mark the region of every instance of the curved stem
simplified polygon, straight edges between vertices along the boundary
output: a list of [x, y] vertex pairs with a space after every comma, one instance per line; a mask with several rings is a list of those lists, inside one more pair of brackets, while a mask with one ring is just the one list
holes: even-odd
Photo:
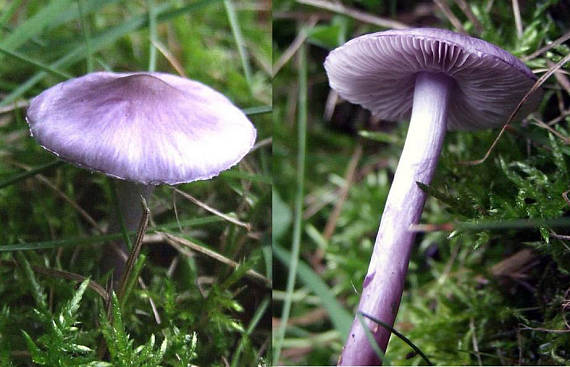
[[[426, 195], [415, 182], [430, 184], [439, 157], [446, 130], [448, 96], [452, 81], [449, 77], [442, 74], [422, 72], [417, 75], [415, 87], [411, 120], [405, 144], [385, 206], [367, 275], [363, 284], [363, 288], [358, 310], [393, 326], [400, 303], [415, 233], [409, 230], [410, 226], [419, 222]], [[339, 360], [339, 365], [380, 365], [381, 361], [369, 344], [361, 323], [355, 318], [342, 354]], [[390, 337], [389, 331], [367, 319], [366, 322], [381, 349], [385, 351]]]

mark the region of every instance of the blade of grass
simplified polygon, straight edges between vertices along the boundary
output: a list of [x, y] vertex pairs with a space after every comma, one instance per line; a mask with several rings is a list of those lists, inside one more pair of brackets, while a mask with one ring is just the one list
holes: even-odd
[[[91, 39], [92, 52], [96, 52], [111, 43], [116, 41], [127, 34], [138, 29], [142, 28], [148, 24], [148, 14], [144, 14], [135, 16], [123, 23], [99, 34]], [[222, 0], [200, 0], [190, 5], [180, 8], [172, 9], [165, 5], [157, 6], [157, 21], [160, 22], [188, 13], [201, 7], [213, 4]], [[0, 106], [4, 106], [15, 101], [39, 82], [47, 75], [43, 71], [37, 73], [25, 82], [21, 84], [11, 92], [0, 102]], [[82, 59], [85, 55], [85, 45], [81, 44], [76, 48], [50, 65], [51, 68], [66, 67]]]
[[239, 23], [238, 17], [235, 10], [232, 0], [224, 0], [224, 4], [225, 8], [235, 41], [237, 46], [240, 59], [247, 83], [251, 93], [253, 89], [252, 84], [251, 68], [249, 63], [244, 41]]
[[90, 33], [85, 14], [84, 7], [84, 0], [78, 0], [77, 2], [83, 36], [84, 36], [85, 46], [87, 57], [87, 73], [91, 73], [94, 69], [93, 68], [93, 56], [91, 51], [90, 42]]
[[[92, 245], [98, 243], [103, 243], [108, 241], [121, 239], [123, 237], [123, 233], [110, 233], [112, 234], [96, 235], [88, 237], [78, 237], [55, 240], [5, 245], [0, 245], [0, 252], [6, 252], [22, 250], [35, 250], [82, 245]], [[186, 226], [194, 226], [219, 222], [224, 220], [216, 216], [209, 216], [206, 217], [182, 221], [159, 226], [149, 229], [149, 232], [154, 233], [173, 229], [177, 229], [179, 225]], [[127, 232], [129, 236], [136, 234], [136, 231]]]
[[236, 367], [240, 365], [239, 362], [243, 349], [245, 346], [246, 338], [249, 337], [261, 319], [267, 308], [269, 304], [269, 297], [265, 297], [257, 308], [244, 335], [242, 337], [234, 355], [232, 362], [231, 367]]
[[150, 43], [149, 44], [149, 64], [148, 71], [153, 73], [156, 69], [157, 50], [154, 45], [157, 41], [156, 9], [154, 5], [154, 0], [147, 0], [148, 14]]
[[366, 324], [364, 320], [362, 312], [358, 312], [357, 317], [366, 335], [368, 342], [376, 354], [382, 362], [382, 364], [391, 365], [391, 362], [387, 359], [385, 354], [379, 346], [372, 333]]
[[[57, 18], [50, 23], [46, 28], [46, 30], [52, 29], [62, 24], [72, 21], [76, 19], [80, 16], [74, 7], [70, 7], [67, 10], [58, 14]], [[120, 1], [121, 0], [83, 0], [83, 9], [84, 15], [87, 15], [97, 11], [107, 5], [113, 3]]]
[[57, 77], [59, 77], [65, 80], [68, 79], [73, 78], [74, 76], [65, 72], [60, 71], [48, 65], [27, 56], [11, 50], [7, 49], [0, 45], [0, 53], [2, 53], [35, 66], [40, 69], [45, 71]]
[[[312, 268], [302, 261], [299, 261], [297, 273], [300, 279], [319, 299], [321, 304], [328, 312], [328, 314], [335, 328], [341, 337], [348, 335], [352, 321], [352, 315], [342, 306], [328, 286], [322, 279], [322, 277], [315, 273]], [[290, 268], [291, 254], [287, 251], [278, 245], [273, 244], [273, 253], [276, 258]], [[286, 293], [284, 299], [289, 296]]]
[[[362, 316], [363, 316], [373, 321], [383, 327], [387, 329], [407, 344], [417, 353], [423, 358], [427, 365], [433, 366], [433, 364], [420, 348], [419, 348], [412, 342], [406, 337], [398, 331], [389, 325], [363, 312], [358, 311], [358, 316], [362, 323], [363, 321]], [[389, 362], [384, 359], [385, 364], [390, 364]]]
[[50, 23], [54, 21], [61, 12], [70, 7], [71, 0], [54, 0], [20, 25], [0, 43], [0, 46], [6, 49], [13, 50], [19, 47], [32, 38], [39, 35]]
[[220, 178], [221, 177], [232, 179], [243, 179], [255, 182], [258, 182], [268, 184], [272, 184], [272, 177], [260, 174], [254, 174], [243, 171], [232, 169], [224, 172], [220, 174]]
[[22, 180], [35, 175], [51, 168], [58, 167], [66, 162], [59, 160], [55, 160], [49, 163], [29, 170], [13, 176], [4, 180], [0, 181], [0, 189], [18, 182]]
[[461, 231], [501, 230], [516, 229], [524, 229], [535, 228], [543, 226], [554, 227], [570, 227], [570, 218], [566, 217], [561, 218], [545, 219], [534, 218], [530, 219], [520, 219], [506, 220], [490, 221], [468, 222], [445, 223], [439, 224], [420, 224], [410, 227], [410, 231], [421, 232], [450, 231], [456, 230]]
[[254, 107], [251, 107], [242, 109], [242, 112], [247, 115], [254, 115], [258, 114], [271, 113], [272, 111], [272, 106], [258, 106]]
[[276, 335], [274, 343], [273, 361], [273, 365], [278, 365], [283, 341], [284, 339], [291, 308], [292, 298], [299, 261], [300, 244], [301, 238], [304, 189], [306, 150], [307, 107], [307, 67], [306, 44], [302, 44], [298, 51], [298, 89], [299, 93], [298, 100], [298, 133], [297, 142], [298, 146], [297, 163], [297, 175], [296, 179], [297, 185], [295, 200], [295, 204], [293, 233], [286, 290], [286, 297], [284, 301], [281, 317], [281, 323]]

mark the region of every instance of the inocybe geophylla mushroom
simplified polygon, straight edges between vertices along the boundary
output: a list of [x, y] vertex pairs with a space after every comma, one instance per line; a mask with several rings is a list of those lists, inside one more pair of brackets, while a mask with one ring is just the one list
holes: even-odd
[[[31, 134], [42, 147], [68, 162], [93, 171], [97, 171], [116, 178], [118, 202], [127, 231], [135, 230], [142, 215], [140, 200], [141, 194], [147, 201], [155, 185], [163, 184], [173, 185], [192, 181], [209, 179], [236, 164], [251, 150], [256, 137], [256, 131], [249, 119], [222, 94], [201, 83], [166, 73], [125, 73], [95, 72], [57, 84], [33, 98], [27, 111], [27, 119]], [[120, 231], [118, 216], [109, 227], [110, 232]], [[114, 257], [107, 260], [119, 266], [121, 262]]]
[[[389, 325], [393, 325], [399, 307], [415, 235], [409, 227], [419, 222], [426, 195], [416, 183], [430, 184], [447, 130], [472, 130], [502, 126], [537, 79], [526, 66], [511, 54], [484, 41], [445, 30], [429, 28], [403, 30], [392, 30], [359, 36], [331, 52], [324, 63], [331, 88], [348, 101], [363, 106], [379, 117], [390, 120], [410, 119], [408, 134], [385, 206], [367, 274], [364, 280], [358, 310], [375, 317]], [[377, 365], [381, 362], [369, 343], [360, 321], [355, 317], [338, 365]], [[386, 350], [390, 334], [385, 328], [367, 320], [367, 324], [382, 350]], [[532, 95], [519, 111], [516, 118], [520, 118], [531, 112], [539, 103], [542, 94], [538, 91]]]

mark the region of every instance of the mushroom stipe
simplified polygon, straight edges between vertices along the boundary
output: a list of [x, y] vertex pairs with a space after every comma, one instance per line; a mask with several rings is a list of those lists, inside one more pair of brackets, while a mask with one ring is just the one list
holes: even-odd
[[[136, 229], [142, 215], [140, 196], [148, 201], [155, 186], [161, 184], [171, 185], [209, 179], [238, 163], [252, 149], [256, 136], [256, 130], [244, 113], [220, 93], [205, 85], [195, 81], [164, 73], [125, 73], [95, 72], [57, 84], [31, 100], [26, 117], [32, 135], [42, 147], [68, 162], [86, 169], [103, 173], [117, 179], [117, 197], [127, 232]], [[114, 256], [106, 260], [120, 270], [122, 261]], [[109, 226], [110, 231], [119, 231], [121, 227], [118, 217]], [[119, 279], [120, 272], [115, 271], [115, 279]]]
[[[428, 185], [432, 179], [447, 130], [473, 130], [501, 126], [537, 79], [521, 61], [505, 51], [484, 41], [445, 30], [429, 28], [403, 30], [392, 30], [359, 36], [331, 52], [324, 63], [331, 88], [337, 91], [339, 95], [350, 102], [361, 105], [380, 118], [392, 120], [410, 119], [408, 134], [386, 203], [367, 274], [364, 280], [358, 311], [372, 316], [393, 327], [398, 311], [415, 235], [409, 228], [419, 222], [426, 196], [416, 183]], [[381, 361], [368, 342], [363, 324], [355, 317], [338, 365], [380, 365]], [[391, 335], [388, 330], [366, 319], [367, 325], [381, 349], [385, 352]], [[540, 90], [531, 95], [516, 117], [522, 118], [535, 109], [543, 95]]]

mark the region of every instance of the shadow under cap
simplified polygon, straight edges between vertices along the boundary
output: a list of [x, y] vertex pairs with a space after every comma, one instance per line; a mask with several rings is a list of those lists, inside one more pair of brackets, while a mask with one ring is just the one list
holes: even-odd
[[168, 74], [158, 73], [119, 73], [97, 72], [63, 82], [45, 91], [31, 101], [27, 116], [31, 133], [43, 147], [63, 159], [78, 166], [103, 173], [113, 177], [145, 184], [175, 184], [211, 178], [240, 161], [253, 146], [256, 135], [255, 129], [247, 117], [222, 94], [198, 82]]

